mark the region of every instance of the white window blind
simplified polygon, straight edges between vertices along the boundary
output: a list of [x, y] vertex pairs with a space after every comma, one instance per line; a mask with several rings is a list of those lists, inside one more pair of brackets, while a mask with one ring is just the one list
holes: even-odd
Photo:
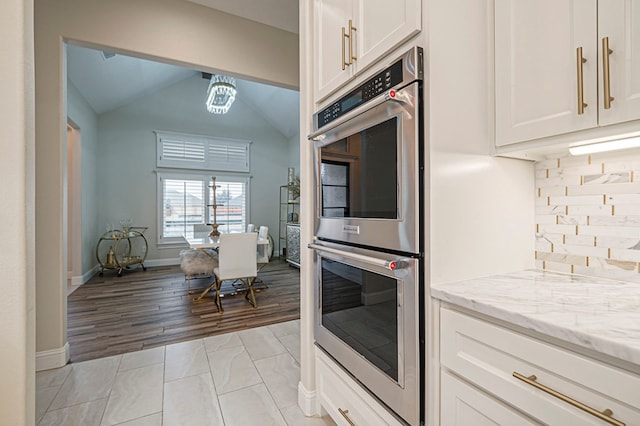
[[222, 143], [222, 141], [217, 141], [214, 143], [209, 144], [209, 159], [212, 170], [239, 171], [249, 171], [249, 144], [240, 144]]
[[162, 189], [162, 229], [161, 234], [163, 239], [169, 239], [188, 235], [192, 230], [194, 224], [205, 223], [205, 209], [206, 205], [205, 188], [204, 182], [201, 178], [197, 179], [184, 179], [167, 177], [161, 179]]
[[[246, 182], [239, 181], [219, 180], [217, 177], [216, 184], [217, 188], [216, 193], [216, 203], [218, 206], [216, 210], [216, 217], [217, 221], [220, 225], [218, 228], [221, 233], [244, 232], [246, 228], [247, 219]], [[213, 191], [210, 188], [210, 197]]]
[[[158, 241], [162, 244], [183, 242], [185, 238], [193, 236], [194, 230], [198, 225], [213, 223], [213, 193], [211, 175], [166, 173], [158, 173]], [[216, 203], [218, 207], [216, 213], [216, 221], [219, 225], [218, 230], [222, 233], [243, 232], [248, 222], [249, 178], [216, 174]]]
[[157, 138], [157, 167], [163, 167], [180, 168], [217, 171], [250, 172], [250, 141], [235, 140], [165, 132], [156, 132]]

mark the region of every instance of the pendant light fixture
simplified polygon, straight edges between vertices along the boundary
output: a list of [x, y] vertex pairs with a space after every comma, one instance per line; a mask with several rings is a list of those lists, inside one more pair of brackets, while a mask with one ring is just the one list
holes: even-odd
[[234, 101], [237, 93], [235, 78], [216, 74], [212, 74], [210, 82], [207, 91], [206, 107], [209, 112], [215, 114], [226, 114]]

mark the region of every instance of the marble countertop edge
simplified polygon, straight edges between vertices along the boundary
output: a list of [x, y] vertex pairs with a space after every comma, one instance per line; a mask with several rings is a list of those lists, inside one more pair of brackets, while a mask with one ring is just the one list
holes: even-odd
[[[640, 316], [640, 310], [636, 309], [640, 301], [640, 284], [607, 279], [533, 270], [517, 272], [445, 284], [438, 284], [431, 287], [432, 297], [529, 330], [640, 366]], [[618, 311], [618, 305], [611, 308], [611, 304], [620, 304], [619, 298], [629, 299], [628, 293], [632, 295], [629, 306], [625, 305]], [[559, 312], [555, 311], [559, 302], [552, 297], [561, 298], [560, 306], [564, 309]], [[610, 301], [606, 295], [611, 292], [616, 293]], [[622, 295], [612, 290], [623, 290]], [[625, 287], [608, 287], [621, 285]]]

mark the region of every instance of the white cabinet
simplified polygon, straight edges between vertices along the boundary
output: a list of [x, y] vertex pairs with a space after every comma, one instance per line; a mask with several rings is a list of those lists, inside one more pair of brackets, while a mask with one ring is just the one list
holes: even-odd
[[[573, 132], [626, 121], [640, 119], [640, 5], [632, 0], [602, 1], [590, 0], [495, 0], [495, 43], [496, 145], [500, 146]], [[605, 103], [605, 92], [608, 88], [613, 101]], [[602, 48], [607, 40], [610, 52]]]
[[445, 370], [441, 376], [441, 424], [449, 426], [466, 426], [470, 425], [481, 426], [510, 425], [510, 426], [533, 425], [538, 424], [512, 408]]
[[[600, 415], [632, 425], [640, 424], [640, 376], [614, 366], [530, 337], [520, 333], [450, 309], [442, 308], [440, 312], [440, 349], [442, 388], [441, 418], [456, 419], [465, 414], [458, 413], [465, 404], [465, 411], [477, 410], [487, 419], [510, 415], [512, 409], [525, 414], [519, 421], [497, 422], [501, 424], [527, 424], [529, 417], [534, 422], [556, 425], [604, 425]], [[461, 390], [462, 385], [451, 382], [451, 374], [459, 377], [462, 384], [475, 391]], [[584, 407], [589, 407], [593, 412], [587, 412]], [[459, 404], [455, 400], [467, 402]]]
[[319, 401], [322, 406], [337, 424], [346, 426], [353, 425], [382, 426], [399, 426], [403, 424], [391, 414], [333, 362], [328, 356], [316, 348], [316, 377]]
[[[608, 45], [611, 52], [608, 56], [609, 64], [609, 74], [610, 96], [614, 98], [611, 104], [611, 108], [603, 109], [603, 102], [599, 102], [599, 125], [606, 125], [640, 118], [640, 3], [632, 0], [619, 0], [615, 1], [598, 1], [598, 37], [600, 52], [599, 58], [603, 58], [602, 40], [608, 37]], [[599, 99], [605, 99], [603, 93], [606, 84], [600, 84]]]
[[346, 83], [352, 77], [372, 64], [402, 42], [421, 30], [421, 0], [399, 0], [391, 3], [380, 0], [319, 0], [315, 3], [314, 18], [315, 101], [321, 100]]

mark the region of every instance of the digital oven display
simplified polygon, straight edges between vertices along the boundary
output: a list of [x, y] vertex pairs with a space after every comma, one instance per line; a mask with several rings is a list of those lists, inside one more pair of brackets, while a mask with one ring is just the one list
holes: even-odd
[[358, 105], [362, 102], [362, 94], [364, 93], [360, 90], [354, 93], [340, 101], [341, 106], [340, 111], [348, 111]]
[[401, 59], [373, 77], [351, 92], [334, 103], [322, 110], [317, 115], [317, 129], [322, 127], [346, 113], [399, 84], [403, 81], [403, 61]]

